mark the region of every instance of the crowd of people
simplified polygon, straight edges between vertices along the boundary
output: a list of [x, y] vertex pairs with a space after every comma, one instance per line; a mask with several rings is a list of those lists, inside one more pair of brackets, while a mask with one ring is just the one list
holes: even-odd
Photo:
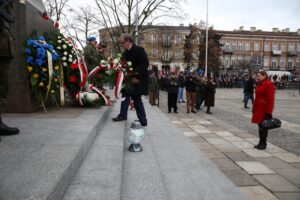
[[[181, 72], [177, 73], [173, 72], [168, 76], [163, 76], [158, 80], [159, 84], [154, 83], [158, 81], [149, 78], [149, 93], [156, 92], [159, 85], [161, 89], [167, 91], [168, 95], [168, 112], [171, 113], [171, 112], [178, 113], [177, 104], [180, 103], [186, 103], [186, 113], [196, 113], [202, 110], [203, 103], [206, 108], [207, 106], [206, 113], [208, 114], [212, 114], [211, 109], [215, 103], [216, 83], [214, 78], [210, 77], [205, 77], [194, 72], [186, 72], [188, 73]], [[153, 98], [152, 94], [149, 99], [151, 105], [156, 105], [152, 103], [156, 101]], [[154, 77], [153, 71], [150, 76]], [[184, 93], [186, 94], [184, 97]]]

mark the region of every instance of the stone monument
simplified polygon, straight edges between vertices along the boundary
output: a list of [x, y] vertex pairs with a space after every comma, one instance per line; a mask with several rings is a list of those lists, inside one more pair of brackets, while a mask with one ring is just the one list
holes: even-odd
[[[11, 40], [5, 45], [9, 45], [11, 56], [10, 54], [9, 59], [3, 59], [0, 55], [0, 66], [9, 65], [9, 90], [6, 103], [5, 112], [22, 113], [34, 112], [37, 108], [34, 102], [35, 102], [31, 94], [30, 89], [30, 85], [27, 72], [25, 69], [24, 52], [23, 54], [24, 46], [24, 42], [34, 33], [37, 35], [46, 35], [51, 32], [55, 29], [51, 20], [45, 20], [42, 16], [45, 10], [42, 0], [8, 0], [12, 2], [12, 10], [11, 14], [14, 18], [14, 22], [9, 27], [11, 35]], [[5, 43], [5, 41], [0, 40], [0, 44]], [[0, 54], [1, 52], [1, 46], [0, 48]]]

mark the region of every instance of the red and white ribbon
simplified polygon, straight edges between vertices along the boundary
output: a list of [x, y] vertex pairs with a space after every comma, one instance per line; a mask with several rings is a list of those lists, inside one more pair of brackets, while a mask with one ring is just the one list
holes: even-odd
[[106, 107], [107, 106], [111, 105], [110, 104], [109, 101], [106, 97], [102, 92], [103, 91], [101, 91], [97, 88], [93, 86], [91, 86], [91, 89], [97, 93], [104, 99]]
[[122, 85], [124, 78], [124, 74], [122, 70], [120, 70], [117, 78], [115, 90], [115, 97], [118, 98], [121, 90], [122, 89]]
[[89, 73], [88, 78], [89, 79], [93, 76], [98, 72], [101, 70], [107, 68], [104, 66], [100, 66], [102, 65], [96, 67]]

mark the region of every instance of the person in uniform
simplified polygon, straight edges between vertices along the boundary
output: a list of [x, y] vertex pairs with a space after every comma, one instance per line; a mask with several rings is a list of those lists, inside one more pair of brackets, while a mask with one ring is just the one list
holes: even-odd
[[87, 38], [88, 42], [87, 46], [84, 49], [84, 54], [85, 62], [87, 66], [89, 72], [99, 65], [100, 63], [100, 56], [97, 44], [96, 37], [91, 37]]
[[12, 43], [13, 41], [10, 30], [10, 24], [14, 22], [14, 18], [11, 14], [12, 6], [12, 2], [9, 0], [0, 0], [0, 136], [2, 136], [15, 135], [19, 133], [19, 129], [7, 126], [2, 120], [1, 114], [3, 113], [7, 95], [9, 87], [8, 76], [8, 71], [9, 67], [12, 57], [13, 52]]

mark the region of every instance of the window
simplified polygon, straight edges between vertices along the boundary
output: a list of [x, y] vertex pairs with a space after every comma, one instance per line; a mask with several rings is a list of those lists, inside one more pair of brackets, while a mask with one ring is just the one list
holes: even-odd
[[285, 44], [281, 44], [281, 51], [284, 52], [286, 51], [286, 48]]
[[244, 46], [242, 42], [239, 42], [238, 49], [239, 51], [243, 51], [243, 46]]
[[290, 58], [288, 61], [288, 65], [287, 66], [288, 70], [292, 70], [293, 68], [293, 62]]
[[239, 65], [241, 65], [243, 61], [243, 56], [238, 56], [238, 61]]
[[229, 51], [230, 48], [229, 43], [225, 43], [224, 48], [226, 51]]
[[246, 42], [245, 45], [245, 49], [246, 51], [250, 51], [250, 42]]
[[[232, 43], [232, 50], [235, 51], [236, 51], [237, 48], [236, 43]], [[300, 44], [299, 43], [299, 45], [300, 45]]]
[[152, 56], [153, 58], [157, 58], [157, 53], [158, 53], [157, 49], [152, 49]]
[[168, 40], [169, 38], [167, 34], [164, 34], [163, 37], [163, 42], [164, 44], [168, 44], [169, 41]]
[[295, 44], [291, 43], [289, 43], [288, 47], [288, 51], [295, 51]]
[[280, 67], [284, 69], [285, 67], [285, 59], [286, 58], [282, 57], [280, 59]]
[[175, 35], [175, 44], [179, 44], [180, 43], [180, 39], [179, 35]]
[[179, 59], [180, 56], [179, 51], [178, 49], [176, 50], [174, 55], [175, 59]]
[[193, 59], [197, 59], [197, 54], [198, 53], [194, 52], [192, 54]]
[[279, 50], [278, 43], [273, 43], [272, 46], [272, 51], [274, 51]]
[[260, 51], [260, 43], [259, 42], [255, 42], [254, 45], [254, 51]]
[[264, 56], [264, 65], [265, 67], [269, 67], [269, 57], [268, 56]]
[[265, 43], [264, 47], [264, 51], [270, 51], [270, 44], [269, 43]]
[[300, 43], [297, 44], [298, 50], [299, 53], [300, 51]]
[[272, 57], [272, 60], [271, 69], [277, 69], [277, 65], [276, 58], [274, 57]]
[[[251, 64], [256, 65], [261, 65], [261, 57], [259, 56], [253, 56], [251, 59]], [[250, 56], [249, 59], [250, 61]]]
[[224, 64], [227, 69], [229, 65], [229, 55], [225, 55], [225, 63]]
[[157, 43], [157, 34], [152, 34], [152, 43]]
[[234, 55], [232, 55], [231, 60], [232, 65], [235, 66], [236, 64], [236, 56]]

